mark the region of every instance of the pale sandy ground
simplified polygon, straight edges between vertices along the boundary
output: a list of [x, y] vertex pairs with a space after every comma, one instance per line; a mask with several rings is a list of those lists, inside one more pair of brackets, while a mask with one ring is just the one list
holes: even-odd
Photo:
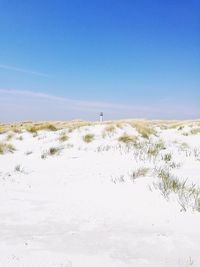
[[[134, 149], [119, 143], [118, 137], [125, 132], [132, 135], [138, 135], [137, 131], [128, 125], [124, 125], [122, 129], [118, 128], [103, 139], [102, 135], [105, 125], [83, 127], [70, 133], [66, 130], [54, 131], [41, 131], [35, 137], [29, 132], [16, 133], [9, 141], [17, 149], [12, 153], [6, 153], [0, 156], [0, 267], [179, 267], [200, 266], [200, 213], [189, 206], [186, 212], [182, 210], [175, 194], [170, 194], [168, 201], [163, 197], [160, 191], [153, 186], [158, 180], [153, 171], [154, 167], [164, 165], [160, 155], [155, 159], [139, 158], [136, 154]], [[171, 153], [173, 162], [181, 165], [170, 171], [181, 180], [188, 179], [187, 184], [194, 183], [196, 187], [200, 187], [200, 134], [186, 136], [182, 134], [190, 131], [190, 127], [185, 126], [183, 130], [172, 129], [164, 130], [157, 128], [157, 136], [150, 136], [150, 142], [157, 142], [162, 139], [167, 149], [163, 150], [161, 154]], [[131, 174], [140, 167], [147, 167], [151, 169], [144, 177], [138, 177], [133, 181]], [[63, 147], [59, 155], [47, 156], [44, 160], [40, 156], [51, 147]], [[82, 140], [82, 136], [87, 133], [92, 133], [96, 136], [91, 143], [86, 143]], [[58, 141], [59, 134], [64, 131], [69, 135], [69, 140], [62, 142]], [[0, 141], [5, 142], [9, 133], [0, 134]], [[20, 165], [21, 171], [16, 170], [16, 165]], [[144, 138], [140, 137], [141, 141], [147, 142]], [[24, 140], [17, 140], [21, 135]], [[182, 144], [187, 142], [188, 146]]]

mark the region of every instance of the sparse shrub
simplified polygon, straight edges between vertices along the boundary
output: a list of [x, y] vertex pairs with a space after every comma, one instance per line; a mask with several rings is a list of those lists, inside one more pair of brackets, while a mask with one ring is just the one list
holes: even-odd
[[150, 135], [156, 135], [156, 133], [155, 129], [154, 129], [148, 125], [148, 123], [144, 121], [139, 121], [141, 122], [130, 122], [131, 126], [135, 128], [136, 128], [136, 129], [140, 135], [144, 138], [149, 139]]
[[132, 143], [136, 141], [136, 137], [135, 136], [131, 136], [125, 133], [117, 139], [119, 140], [117, 141], [122, 142], [126, 144], [131, 143]]
[[45, 159], [47, 157], [47, 153], [43, 153], [41, 156], [41, 159]]
[[27, 128], [27, 131], [31, 133], [37, 133], [39, 131], [43, 130], [56, 131], [57, 129], [54, 125], [47, 123], [42, 123], [40, 124], [36, 124], [31, 126]]
[[16, 165], [14, 169], [15, 172], [22, 172], [20, 173], [24, 172], [23, 167], [22, 169], [21, 165]]
[[59, 153], [61, 149], [57, 147], [51, 147], [48, 152], [50, 152], [47, 154], [51, 155], [54, 155]]
[[17, 139], [20, 141], [24, 140], [23, 139], [23, 136], [19, 136]]
[[37, 133], [37, 128], [34, 126], [27, 128], [27, 131], [31, 133]]
[[87, 143], [89, 143], [93, 141], [94, 139], [94, 135], [92, 134], [85, 134], [87, 135], [83, 136], [83, 141]]
[[200, 211], [200, 189], [198, 188], [194, 185], [188, 185], [186, 184], [187, 180], [183, 181], [181, 181], [175, 177], [170, 174], [168, 170], [161, 169], [157, 171], [157, 174], [159, 178], [159, 180], [158, 184], [154, 184], [155, 187], [159, 189], [162, 193], [164, 197], [168, 198], [169, 194], [174, 193], [176, 194], [178, 198], [178, 202], [180, 205], [182, 209], [182, 211], [186, 211], [189, 207], [193, 209], [193, 210]]
[[2, 126], [0, 126], [0, 134], [4, 133], [4, 130]]
[[22, 132], [21, 129], [19, 129], [15, 127], [12, 129], [14, 133], [21, 133]]
[[54, 125], [50, 124], [46, 124], [48, 125], [45, 125], [43, 129], [46, 129], [52, 131], [57, 131], [57, 129]]
[[31, 151], [28, 151], [24, 154], [26, 155], [30, 155], [34, 152]]
[[192, 135], [195, 135], [200, 133], [200, 128], [194, 128], [196, 129], [192, 129], [191, 132]]
[[111, 181], [116, 184], [117, 183], [124, 183], [125, 181], [125, 176], [123, 175], [118, 176], [120, 177], [111, 178]]
[[149, 146], [147, 151], [147, 155], [151, 157], [155, 157], [159, 154], [161, 150], [165, 150], [166, 148], [163, 142], [161, 141], [157, 143], [153, 143], [151, 144], [150, 142], [150, 146]]
[[59, 141], [62, 142], [64, 142], [68, 140], [69, 138], [65, 133], [61, 133], [59, 137]]
[[160, 150], [155, 146], [150, 146], [152, 147], [149, 147], [147, 152], [148, 156], [152, 157], [153, 155], [153, 157], [157, 156]]
[[154, 134], [155, 136], [156, 133], [154, 129], [153, 128], [149, 128], [145, 127], [146, 128], [140, 128], [139, 132], [142, 136], [144, 138], [149, 139], [150, 135]]
[[111, 125], [113, 124], [106, 126], [104, 130], [103, 131], [102, 136], [104, 139], [107, 135], [110, 136], [114, 134], [116, 128], [115, 125]]
[[180, 144], [180, 150], [183, 151], [187, 151], [185, 150], [189, 149], [189, 145], [185, 142], [184, 142]]
[[173, 177], [169, 172], [169, 171], [162, 169], [161, 168], [158, 172], [158, 176], [160, 179], [159, 184], [158, 182], [158, 187], [161, 191], [163, 195], [163, 196], [168, 197], [168, 195], [172, 192], [176, 193], [179, 190], [185, 186], [186, 181], [183, 183], [179, 182], [177, 178]]
[[47, 156], [51, 156], [58, 155], [63, 148], [61, 147], [51, 147], [41, 155], [42, 160], [43, 159], [47, 158]]
[[96, 152], [109, 151], [112, 147], [110, 145], [106, 145], [104, 146], [98, 146], [96, 150]]
[[13, 138], [14, 135], [11, 133], [10, 132], [7, 136], [6, 140], [9, 141]]
[[95, 124], [90, 122], [84, 121], [72, 121], [74, 122], [70, 122], [67, 126], [68, 130], [69, 133], [73, 132], [73, 131], [78, 129], [82, 127], [93, 125]]
[[184, 129], [184, 126], [179, 126], [178, 129], [178, 131], [180, 131]]
[[110, 133], [114, 132], [115, 130], [115, 126], [113, 125], [107, 125], [109, 126], [105, 127], [104, 131]]
[[3, 154], [8, 152], [13, 153], [15, 150], [14, 146], [12, 144], [8, 143], [0, 143], [0, 154]]
[[171, 169], [180, 168], [181, 166], [181, 164], [179, 163], [171, 162], [170, 160], [169, 166]]
[[170, 153], [166, 154], [162, 157], [162, 161], [163, 159], [166, 163], [171, 161], [172, 159], [172, 154]]
[[34, 135], [33, 136], [34, 138], [38, 136], [38, 133], [36, 132], [32, 134]]
[[73, 148], [75, 146], [72, 144], [68, 143], [65, 147], [68, 149]]
[[149, 170], [149, 168], [145, 167], [141, 167], [139, 168], [135, 171], [133, 172], [131, 177], [132, 177], [133, 180], [139, 177], [143, 177], [146, 176]]

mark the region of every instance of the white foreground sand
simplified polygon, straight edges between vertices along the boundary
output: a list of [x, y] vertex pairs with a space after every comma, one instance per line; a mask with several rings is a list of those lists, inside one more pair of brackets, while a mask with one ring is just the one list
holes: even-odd
[[[159, 180], [155, 173], [155, 168], [169, 168], [171, 173], [183, 182], [186, 178], [188, 185], [195, 184], [195, 188], [200, 187], [200, 134], [192, 135], [182, 135], [191, 130], [189, 126], [182, 129], [169, 129], [163, 130], [157, 128], [157, 136], [152, 135], [149, 140], [141, 137], [129, 124], [101, 136], [106, 126], [102, 125], [88, 126], [75, 130], [70, 133], [66, 130], [54, 131], [39, 131], [37, 137], [26, 131], [16, 133], [7, 141], [9, 132], [0, 135], [0, 142], [8, 142], [15, 146], [16, 152], [0, 154], [0, 267], [7, 267], [175, 267], [200, 266], [200, 213], [192, 205], [187, 203], [184, 212], [176, 193], [170, 193], [167, 200], [156, 186]], [[157, 157], [146, 157], [142, 154], [137, 154], [137, 150], [128, 144], [120, 143], [117, 139], [125, 132], [130, 135], [138, 136], [145, 149], [149, 143], [163, 142], [166, 149], [162, 150]], [[133, 172], [143, 167], [148, 168], [148, 172], [143, 176], [134, 177]], [[89, 143], [83, 141], [82, 136], [88, 133], [94, 133], [94, 140]], [[61, 148], [60, 153], [53, 155], [48, 155], [48, 150], [52, 147]], [[63, 131], [69, 136], [68, 140], [61, 142], [57, 139]], [[171, 154], [173, 158], [168, 161], [163, 160], [164, 154]], [[173, 162], [175, 166], [169, 167], [169, 162]]]

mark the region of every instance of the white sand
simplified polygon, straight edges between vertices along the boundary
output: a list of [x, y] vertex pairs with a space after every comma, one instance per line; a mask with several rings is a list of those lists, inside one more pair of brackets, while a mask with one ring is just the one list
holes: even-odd
[[[156, 166], [165, 165], [160, 156], [154, 160], [138, 158], [132, 149], [128, 149], [123, 143], [119, 147], [118, 137], [125, 132], [133, 135], [137, 134], [136, 130], [127, 125], [102, 139], [103, 124], [81, 128], [68, 134], [69, 140], [62, 143], [57, 140], [63, 130], [54, 132], [40, 131], [36, 137], [27, 132], [17, 134], [9, 141], [16, 149], [15, 153], [6, 153], [0, 156], [0, 267], [7, 267], [152, 267], [179, 267], [200, 266], [200, 213], [188, 207], [186, 212], [182, 211], [175, 194], [170, 194], [169, 200], [165, 199], [159, 190], [153, 186], [158, 180], [152, 169]], [[151, 136], [151, 142], [157, 142], [162, 138], [167, 149], [163, 150], [162, 154], [171, 153], [173, 162], [180, 164], [179, 168], [174, 168], [170, 171], [181, 180], [188, 179], [187, 184], [195, 183], [196, 187], [200, 187], [200, 135], [181, 135], [188, 129], [179, 131], [177, 129], [165, 130], [158, 129], [158, 136]], [[145, 177], [139, 177], [132, 181], [131, 174], [140, 167], [147, 167], [151, 169]], [[42, 160], [41, 155], [51, 147], [62, 147], [60, 154], [46, 157]], [[95, 137], [94, 141], [88, 144], [83, 142], [82, 136], [87, 133], [93, 133]], [[0, 141], [5, 141], [8, 133], [0, 134]], [[188, 148], [181, 147], [182, 143], [188, 143]], [[15, 170], [16, 165], [20, 165], [21, 171]], [[17, 140], [19, 136], [23, 136], [23, 140]], [[141, 142], [146, 141], [140, 137]], [[27, 155], [28, 151], [33, 153]]]

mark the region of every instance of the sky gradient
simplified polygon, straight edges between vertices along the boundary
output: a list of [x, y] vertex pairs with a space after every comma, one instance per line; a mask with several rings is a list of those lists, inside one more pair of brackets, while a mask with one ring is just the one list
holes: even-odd
[[4, 0], [0, 2], [0, 121], [68, 119], [79, 119], [96, 120], [100, 111], [104, 111], [106, 119], [128, 118], [183, 119], [200, 118], [200, 15], [200, 2], [196, 0], [151, 0], [126, 0], [122, 1], [114, 0], [56, 0], [43, 1]]

